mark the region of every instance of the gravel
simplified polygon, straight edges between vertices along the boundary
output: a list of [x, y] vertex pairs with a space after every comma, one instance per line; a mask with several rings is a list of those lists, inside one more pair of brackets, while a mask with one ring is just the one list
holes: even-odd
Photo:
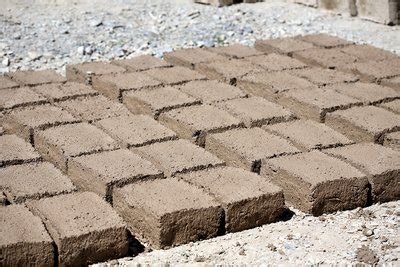
[[37, 4], [32, 5], [32, 1], [26, 0], [15, 1], [11, 0], [2, 0], [2, 7], [0, 11], [0, 58], [1, 62], [0, 73], [24, 69], [43, 69], [52, 68], [64, 74], [66, 64], [98, 60], [107, 60], [117, 58], [128, 58], [143, 54], [152, 54], [160, 58], [164, 52], [184, 47], [218, 46], [237, 42], [251, 46], [256, 39], [274, 38], [320, 32], [327, 33], [360, 43], [368, 43], [400, 54], [400, 26], [390, 27], [355, 18], [341, 16], [296, 4], [270, 0], [265, 3], [243, 4], [220, 8], [191, 3], [190, 0], [153, 0], [149, 1], [139, 0], [36, 0]]

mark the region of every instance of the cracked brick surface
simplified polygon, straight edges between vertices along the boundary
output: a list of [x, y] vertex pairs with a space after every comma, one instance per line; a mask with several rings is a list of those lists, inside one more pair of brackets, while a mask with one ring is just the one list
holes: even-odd
[[0, 167], [24, 163], [37, 161], [41, 159], [41, 157], [38, 152], [34, 149], [32, 145], [19, 137], [15, 135], [2, 135], [0, 138]]
[[385, 102], [387, 103], [382, 103], [380, 106], [397, 114], [400, 114], [400, 100], [393, 100], [395, 101]]
[[47, 99], [51, 102], [55, 102], [73, 99], [80, 97], [89, 96], [94, 96], [98, 94], [98, 92], [90, 87], [84, 84], [75, 82], [68, 82], [63, 84], [49, 84], [38, 86], [32, 87], [32, 90]]
[[25, 87], [21, 87], [19, 88], [12, 88], [0, 90], [0, 112], [5, 110], [5, 111], [20, 107], [37, 105], [42, 104], [48, 102], [48, 100], [42, 96], [34, 92], [31, 88]]
[[8, 77], [3, 75], [1, 76], [0, 77], [0, 89], [13, 88], [18, 87], [19, 85], [18, 83], [12, 80]]
[[387, 134], [386, 134], [384, 138], [384, 142], [383, 145], [390, 148], [400, 151], [400, 132], [398, 131], [399, 132], [395, 132]]

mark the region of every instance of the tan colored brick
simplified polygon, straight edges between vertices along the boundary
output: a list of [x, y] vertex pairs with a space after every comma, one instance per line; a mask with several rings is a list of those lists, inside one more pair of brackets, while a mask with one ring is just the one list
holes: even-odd
[[256, 49], [265, 53], [277, 53], [287, 55], [292, 55], [293, 52], [295, 52], [304, 50], [309, 49], [314, 47], [315, 46], [311, 44], [295, 38], [280, 38], [278, 39], [259, 40], [255, 42], [255, 47]]
[[224, 59], [224, 57], [212, 52], [202, 48], [194, 48], [190, 49], [182, 49], [167, 53], [164, 53], [163, 58], [168, 62], [174, 65], [177, 65], [192, 69], [196, 69], [197, 65], [200, 63], [210, 62], [211, 61]]
[[395, 59], [379, 61], [380, 62], [369, 61], [364, 63], [364, 62], [353, 64], [350, 68], [353, 72], [360, 76], [362, 80], [372, 82], [378, 82], [386, 78], [391, 78], [396, 76], [400, 76], [400, 58]]
[[304, 69], [300, 69], [289, 71], [290, 74], [303, 78], [319, 86], [323, 86], [331, 84], [355, 82], [359, 80], [359, 76], [349, 73], [342, 72], [334, 70], [325, 69], [319, 68], [308, 68]]
[[142, 56], [137, 56], [130, 59], [114, 60], [110, 62], [113, 64], [122, 67], [126, 69], [130, 72], [144, 71], [150, 69], [157, 68], [170, 67], [171, 65], [165, 61], [161, 59], [148, 55], [140, 55]]
[[310, 65], [332, 69], [346, 69], [350, 65], [355, 63], [359, 61], [358, 57], [348, 54], [346, 54], [339, 49], [334, 49], [316, 48], [297, 52], [293, 53], [293, 57], [298, 59], [307, 64]]
[[398, 151], [400, 151], [400, 131], [396, 132], [395, 132], [387, 134], [385, 136], [383, 145], [386, 147], [388, 147]]
[[390, 52], [373, 46], [364, 44], [365, 45], [352, 45], [341, 48], [342, 49], [340, 50], [349, 55], [355, 56], [359, 58], [360, 60], [365, 61], [380, 61], [385, 60], [394, 59], [398, 57], [396, 54]]
[[1, 75], [0, 78], [0, 89], [13, 88], [15, 88], [19, 86], [19, 84], [13, 81], [8, 77], [3, 75]]
[[91, 83], [93, 77], [109, 74], [113, 74], [126, 72], [125, 68], [112, 64], [108, 62], [88, 62], [72, 65], [66, 65], [66, 74], [68, 81], [73, 81], [83, 83]]
[[41, 157], [35, 150], [32, 145], [15, 135], [2, 135], [0, 138], [0, 167], [30, 162], [39, 161]]
[[325, 48], [329, 48], [342, 47], [353, 44], [352, 42], [337, 37], [324, 34], [313, 34], [309, 35], [306, 35], [299, 38], [300, 39], [304, 41], [312, 44], [318, 47]]
[[43, 96], [51, 102], [55, 102], [67, 100], [85, 96], [94, 96], [100, 94], [91, 88], [91, 87], [81, 83], [72, 82], [68, 82], [63, 84], [49, 84], [38, 86], [32, 87], [33, 91]]
[[296, 59], [287, 56], [274, 53], [273, 53], [266, 55], [261, 55], [248, 57], [245, 59], [255, 64], [260, 66], [263, 68], [268, 71], [279, 71], [295, 69], [304, 68], [308, 66], [304, 63]]
[[392, 112], [397, 113], [395, 114], [400, 114], [400, 100], [394, 100], [394, 101], [383, 103], [380, 105], [381, 107], [391, 111]]
[[173, 85], [180, 84], [191, 81], [196, 80], [203, 80], [207, 78], [204, 75], [197, 72], [193, 70], [179, 66], [175, 66], [177, 67], [158, 69], [153, 69], [146, 71], [146, 75], [147, 74], [166, 85]]
[[382, 79], [380, 84], [386, 86], [390, 87], [394, 89], [399, 92], [400, 92], [400, 76], [395, 77]]
[[399, 18], [398, 11], [400, 7], [398, 1], [394, 0], [357, 0], [357, 6], [358, 16], [362, 18], [385, 24], [389, 24], [391, 25], [399, 23]]
[[208, 50], [218, 54], [229, 58], [233, 58], [238, 59], [254, 56], [260, 55], [264, 54], [264, 53], [252, 47], [247, 46], [239, 44], [233, 44], [233, 45], [208, 48]]
[[31, 90], [30, 88], [26, 87], [19, 88], [14, 88], [4, 89], [0, 91], [0, 111], [6, 110], [10, 110], [15, 108], [20, 107], [30, 106], [42, 104], [48, 102], [45, 98]]
[[49, 70], [35, 71], [30, 70], [28, 71], [19, 71], [12, 73], [9, 74], [10, 77], [21, 85], [24, 86], [34, 86], [43, 84], [54, 83], [61, 83], [66, 81], [66, 78], [58, 74], [54, 71], [53, 70]]

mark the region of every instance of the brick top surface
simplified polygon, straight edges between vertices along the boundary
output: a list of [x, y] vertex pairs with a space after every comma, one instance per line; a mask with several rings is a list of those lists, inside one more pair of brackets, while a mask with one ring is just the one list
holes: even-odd
[[148, 116], [144, 115], [132, 115], [128, 116], [123, 116], [115, 118], [111, 118], [98, 121], [96, 124], [98, 126], [107, 133], [118, 141], [123, 144], [124, 147], [133, 147], [145, 145], [160, 141], [163, 141], [173, 139], [177, 137], [175, 132], [167, 128], [152, 118]]
[[121, 149], [123, 150], [108, 151], [100, 153], [78, 157], [72, 159], [70, 164], [79, 164], [81, 168], [88, 169], [92, 172], [95, 173], [99, 180], [110, 185], [123, 182], [131, 178], [147, 176], [154, 176], [158, 175], [161, 176], [162, 172], [157, 169], [153, 164], [137, 155], [126, 149]]
[[30, 71], [19, 71], [9, 74], [11, 78], [17, 82], [22, 85], [28, 85], [28, 86], [44, 84], [51, 83], [58, 83], [65, 82], [66, 78], [58, 74], [54, 71], [52, 70], [32, 71], [28, 70]]
[[151, 161], [159, 168], [165, 171], [168, 176], [178, 173], [190, 171], [223, 164], [223, 161], [207, 151], [193, 144], [186, 140], [182, 140], [171, 141], [153, 144], [148, 146], [140, 147], [133, 150], [135, 152]]
[[299, 59], [310, 64], [322, 66], [328, 68], [338, 68], [340, 69], [347, 68], [348, 65], [353, 64], [359, 61], [358, 57], [348, 54], [346, 54], [339, 49], [334, 49], [317, 48], [296, 52], [294, 55], [294, 57]]
[[170, 68], [154, 69], [153, 69], [146, 71], [146, 73], [164, 84], [177, 84], [194, 80], [198, 80], [207, 79], [204, 75], [197, 72], [183, 67], [178, 66]]
[[280, 169], [303, 180], [312, 186], [316, 186], [325, 182], [343, 179], [364, 178], [365, 174], [358, 170], [354, 167], [336, 158], [327, 155], [318, 151], [308, 152], [266, 160], [265, 163], [273, 170]]
[[256, 174], [239, 168], [227, 167], [222, 167], [220, 168], [215, 168], [208, 170], [194, 172], [187, 174], [181, 175], [182, 178], [190, 183], [202, 188], [211, 193], [219, 201], [227, 204], [249, 198], [258, 197], [267, 194], [273, 194], [282, 191], [279, 187], [267, 181], [267, 179]]
[[42, 217], [46, 219], [46, 226], [55, 230], [56, 238], [58, 239], [81, 236], [95, 231], [99, 231], [114, 228], [125, 227], [124, 223], [114, 210], [96, 194], [89, 192], [83, 192], [81, 193], [67, 194], [39, 200], [28, 202], [28, 206]]
[[383, 85], [385, 85], [395, 88], [398, 92], [400, 89], [400, 76], [396, 76], [398, 77], [386, 78], [381, 81], [382, 86]]
[[54, 101], [58, 101], [65, 100], [71, 98], [75, 98], [81, 96], [91, 96], [96, 95], [99, 93], [91, 88], [91, 87], [81, 83], [72, 82], [68, 82], [64, 84], [50, 84], [33, 87], [32, 90], [50, 100]]
[[278, 39], [262, 40], [256, 41], [256, 45], [255, 43], [256, 48], [262, 51], [269, 52], [276, 52], [285, 54], [289, 54], [298, 51], [309, 49], [315, 47], [311, 43], [305, 42], [301, 40], [293, 38], [281, 38], [283, 39]]
[[161, 217], [166, 214], [185, 210], [206, 208], [220, 205], [210, 196], [201, 190], [181, 180], [174, 178], [166, 178], [168, 179], [163, 179], [148, 181], [144, 181], [140, 183], [128, 185], [118, 190], [118, 191], [124, 198], [128, 206], [137, 206], [142, 207], [145, 211], [150, 212], [156, 216]]
[[303, 69], [299, 69], [288, 72], [293, 75], [304, 78], [317, 85], [324, 85], [340, 83], [349, 82], [354, 82], [360, 79], [358, 76], [353, 74], [336, 71], [334, 70], [318, 68], [307, 68]]
[[270, 53], [272, 54], [264, 55], [260, 55], [256, 56], [248, 57], [246, 59], [254, 64], [258, 65], [269, 71], [278, 71], [294, 69], [303, 68], [308, 66], [304, 63], [296, 59], [286, 56], [274, 53]]
[[378, 62], [371, 61], [358, 63], [354, 64], [351, 68], [360, 74], [366, 76], [370, 78], [377, 79], [389, 78], [395, 76], [399, 76], [400, 74], [400, 58], [396, 58], [396, 59], [380, 61]]
[[108, 62], [87, 62], [79, 64], [66, 66], [71, 69], [72, 69], [76, 72], [80, 73], [81, 75], [85, 75], [90, 72], [91, 74], [96, 75], [101, 75], [117, 73], [126, 72], [125, 68], [118, 66], [112, 64]]
[[340, 93], [357, 99], [369, 104], [370, 103], [375, 103], [380, 102], [384, 100], [389, 100], [397, 98], [400, 98], [400, 92], [397, 92], [393, 89], [386, 87], [370, 83], [362, 83], [356, 82], [358, 83], [343, 84], [333, 85], [325, 87], [327, 89], [333, 90]]
[[36, 199], [56, 195], [63, 193], [68, 193], [74, 191], [75, 187], [67, 176], [63, 175], [60, 171], [51, 164], [46, 162], [41, 162], [39, 163], [34, 163], [12, 166], [0, 169], [0, 187], [5, 191], [8, 198], [12, 203], [20, 203], [28, 199]]
[[340, 47], [353, 44], [353, 43], [343, 39], [337, 37], [331, 36], [324, 34], [311, 34], [313, 35], [309, 35], [300, 37], [301, 40], [308, 42], [320, 47], [329, 48]]
[[0, 89], [11, 88], [18, 87], [19, 85], [19, 84], [11, 80], [9, 77], [5, 76], [0, 76]]
[[230, 100], [223, 102], [217, 103], [216, 106], [227, 111], [236, 117], [240, 118], [247, 126], [252, 126], [266, 124], [283, 121], [289, 120], [295, 117], [294, 116], [293, 113], [289, 110], [277, 104], [268, 101], [263, 98], [259, 97], [251, 97], [247, 98], [242, 98]]
[[398, 100], [396, 100], [389, 102], [381, 104], [382, 107], [391, 111], [395, 113], [400, 114], [400, 99]]
[[179, 86], [179, 90], [180, 90], [200, 100], [205, 103], [209, 103], [216, 102], [238, 98], [242, 98], [248, 95], [238, 88], [218, 81], [212, 80], [208, 80], [206, 81], [193, 81], [183, 85]]
[[361, 107], [354, 107], [346, 110], [342, 110], [336, 111], [327, 115], [333, 118], [339, 118], [347, 121], [362, 129], [374, 134], [380, 134], [387, 131], [392, 131], [395, 129], [400, 128], [400, 115], [395, 114], [382, 108], [377, 107], [373, 106], [363, 106]]
[[2, 135], [0, 138], [0, 166], [10, 164], [17, 161], [32, 161], [39, 160], [41, 157], [30, 144], [15, 135]]
[[87, 123], [80, 123], [76, 124], [72, 124], [51, 128], [38, 132], [37, 135], [41, 137], [49, 146], [56, 147], [62, 151], [65, 156], [78, 156], [87, 153], [91, 153], [100, 150], [110, 150], [118, 147], [117, 146], [116, 142], [109, 136], [101, 130]]
[[369, 45], [351, 45], [345, 47], [341, 49], [344, 53], [355, 56], [362, 60], [374, 61], [378, 61], [390, 59], [395, 59], [393, 58], [399, 57], [397, 55], [388, 51]]
[[0, 240], [0, 247], [7, 246], [20, 243], [30, 243], [49, 242], [53, 242], [46, 230], [44, 226], [39, 217], [34, 216], [25, 206], [19, 205], [10, 205], [5, 207], [0, 207], [0, 227], [1, 231]]
[[65, 101], [58, 103], [58, 105], [65, 109], [78, 118], [88, 121], [93, 121], [113, 117], [126, 116], [131, 114], [127, 108], [123, 105], [119, 103], [110, 100], [103, 96], [102, 95]]
[[234, 45], [209, 48], [210, 52], [211, 51], [221, 55], [233, 58], [238, 58], [238, 59], [252, 56], [261, 55], [264, 53], [252, 47], [247, 46], [239, 44], [232, 44]]
[[161, 82], [155, 79], [148, 75], [144, 72], [136, 72], [132, 73], [119, 73], [115, 74], [105, 75], [99, 78], [99, 81], [114, 86], [120, 90], [136, 90], [144, 88], [157, 86], [161, 85]]
[[256, 65], [243, 59], [224, 59], [226, 60], [215, 61], [208, 63], [203, 63], [200, 68], [204, 68], [202, 67], [208, 68], [222, 76], [227, 79], [233, 78], [237, 78], [249, 73], [262, 71], [262, 69]]
[[284, 139], [269, 133], [259, 128], [252, 128], [250, 129], [237, 129], [211, 135], [210, 138], [216, 140], [219, 144], [240, 155], [247, 160], [251, 161], [264, 159], [282, 155], [284, 154], [300, 152], [297, 149]]
[[192, 48], [190, 49], [182, 49], [167, 53], [164, 53], [164, 58], [169, 62], [176, 64], [182, 65], [188, 67], [193, 67], [193, 65], [200, 63], [207, 62], [224, 59], [225, 58], [217, 54], [202, 48]]
[[111, 61], [111, 63], [122, 67], [127, 69], [129, 71], [142, 71], [154, 68], [167, 67], [171, 66], [170, 64], [166, 62], [161, 59], [148, 55], [142, 55], [129, 59], [115, 60]]
[[19, 88], [15, 88], [7, 89], [0, 90], [0, 111], [6, 109], [11, 109], [16, 107], [33, 105], [37, 104], [41, 104], [47, 102], [46, 98], [45, 98], [40, 95], [36, 93], [31, 89], [27, 87], [23, 87]]
[[267, 131], [281, 136], [289, 140], [298, 147], [308, 150], [313, 149], [317, 149], [337, 146], [338, 145], [343, 145], [352, 143], [352, 141], [340, 133], [330, 128], [324, 124], [320, 123], [310, 120], [297, 120], [289, 122], [276, 124], [272, 125], [264, 126], [263, 129]]

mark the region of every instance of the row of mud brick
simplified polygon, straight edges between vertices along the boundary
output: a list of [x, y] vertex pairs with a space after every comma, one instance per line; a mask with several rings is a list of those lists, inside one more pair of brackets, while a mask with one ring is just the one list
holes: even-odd
[[375, 203], [400, 199], [400, 58], [394, 54], [368, 45], [357, 45], [338, 38], [324, 35], [310, 35], [290, 38], [257, 41], [255, 47], [236, 45], [214, 48], [184, 49], [165, 54], [163, 60], [148, 56], [109, 62], [94, 62], [67, 66], [67, 79], [51, 71], [20, 71], [0, 77], [0, 192], [4, 207], [0, 207], [0, 233], [1, 265], [76, 265], [93, 263], [132, 254], [137, 240], [156, 248], [163, 248], [251, 228], [280, 220], [287, 210], [285, 202], [314, 215], [366, 206]]

